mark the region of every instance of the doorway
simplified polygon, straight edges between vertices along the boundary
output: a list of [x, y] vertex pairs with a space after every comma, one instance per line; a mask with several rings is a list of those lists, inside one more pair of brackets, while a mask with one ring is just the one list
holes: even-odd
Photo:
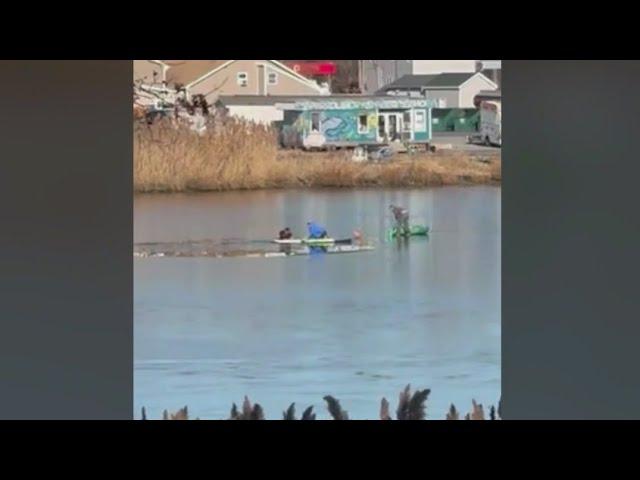
[[381, 112], [378, 116], [378, 141], [388, 141], [390, 142], [398, 140], [402, 140], [403, 124], [403, 112]]

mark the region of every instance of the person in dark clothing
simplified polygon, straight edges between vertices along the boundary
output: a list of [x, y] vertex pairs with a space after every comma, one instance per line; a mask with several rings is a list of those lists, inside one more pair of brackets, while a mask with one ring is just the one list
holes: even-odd
[[406, 208], [393, 205], [389, 207], [393, 214], [396, 222], [396, 227], [399, 232], [407, 233], [410, 231], [409, 224], [409, 213]]
[[280, 231], [279, 234], [279, 239], [283, 240], [284, 239], [290, 239], [292, 238], [292, 234], [291, 230], [287, 227], [285, 229]]

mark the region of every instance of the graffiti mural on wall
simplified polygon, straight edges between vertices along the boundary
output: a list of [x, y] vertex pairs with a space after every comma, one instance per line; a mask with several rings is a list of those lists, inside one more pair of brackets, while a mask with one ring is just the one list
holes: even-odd
[[374, 138], [377, 124], [377, 118], [375, 114], [364, 112], [361, 115], [367, 115], [367, 132], [358, 132], [358, 125], [360, 112], [351, 110], [328, 110], [323, 113], [321, 124], [321, 131], [327, 140], [334, 141], [353, 141]]
[[326, 111], [321, 123], [321, 131], [328, 140], [345, 140], [354, 139], [358, 136], [356, 120], [349, 111], [334, 111], [332, 112], [327, 112]]

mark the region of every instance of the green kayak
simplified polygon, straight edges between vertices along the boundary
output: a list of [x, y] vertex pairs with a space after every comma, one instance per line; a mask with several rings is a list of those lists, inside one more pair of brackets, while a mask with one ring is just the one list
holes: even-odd
[[387, 238], [391, 239], [399, 237], [420, 236], [427, 236], [429, 232], [429, 227], [422, 225], [414, 225], [409, 228], [409, 231], [404, 231], [396, 227], [391, 228], [387, 230]]

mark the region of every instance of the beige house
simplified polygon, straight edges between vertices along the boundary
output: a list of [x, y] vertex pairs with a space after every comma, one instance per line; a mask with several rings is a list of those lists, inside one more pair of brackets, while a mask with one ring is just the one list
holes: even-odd
[[141, 83], [145, 85], [161, 85], [166, 78], [166, 73], [170, 66], [159, 60], [133, 60], [133, 79], [135, 83]]
[[182, 85], [189, 96], [203, 94], [209, 103], [213, 104], [220, 95], [254, 95], [258, 96], [277, 95], [320, 95], [330, 93], [314, 81], [303, 76], [276, 60], [167, 60], [163, 62], [169, 66], [165, 77], [169, 85]]

